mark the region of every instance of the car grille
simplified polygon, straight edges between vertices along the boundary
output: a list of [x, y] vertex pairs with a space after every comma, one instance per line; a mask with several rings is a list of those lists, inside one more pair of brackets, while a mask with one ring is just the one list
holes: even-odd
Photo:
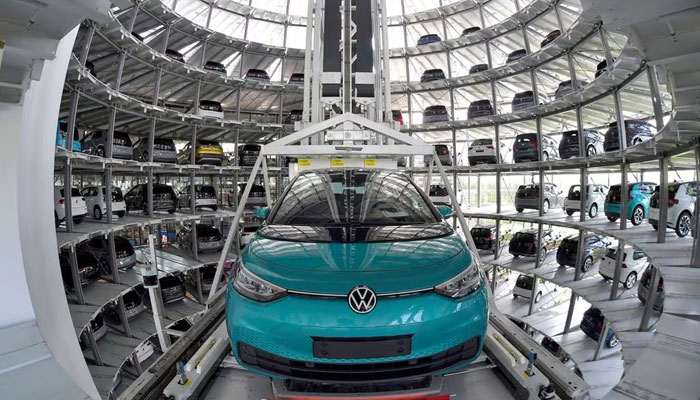
[[274, 375], [301, 380], [332, 382], [375, 382], [430, 375], [455, 366], [470, 359], [476, 355], [479, 349], [481, 337], [477, 336], [461, 344], [431, 356], [399, 361], [367, 363], [324, 363], [299, 361], [277, 356], [241, 342], [237, 343], [238, 355], [241, 361], [249, 367]]

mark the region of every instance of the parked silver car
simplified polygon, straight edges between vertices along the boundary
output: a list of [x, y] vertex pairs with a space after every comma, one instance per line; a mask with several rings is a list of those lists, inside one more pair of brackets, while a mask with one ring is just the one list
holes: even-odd
[[[608, 190], [608, 187], [604, 185], [594, 184], [589, 184], [586, 188], [585, 210], [588, 210], [588, 214], [590, 218], [594, 218], [598, 215], [598, 210], [603, 207]], [[572, 185], [565, 200], [564, 209], [569, 216], [573, 215], [573, 213], [581, 210], [581, 198], [580, 185]]]
[[[538, 211], [540, 202], [539, 195], [539, 184], [528, 184], [526, 185], [520, 185], [516, 193], [514, 202], [515, 204], [516, 211], [520, 213], [525, 209], [534, 209]], [[563, 204], [561, 196], [563, 192], [557, 185], [550, 183], [545, 183], [544, 187], [543, 214], [545, 214], [549, 211], [551, 207], [559, 207]]]
[[423, 123], [429, 123], [449, 121], [450, 120], [450, 116], [445, 106], [443, 105], [435, 105], [424, 108], [426, 109], [423, 112]]
[[[692, 216], [695, 210], [695, 202], [698, 195], [697, 186], [696, 182], [675, 182], [668, 185], [667, 227], [675, 230], [676, 234], [680, 237], [686, 237], [691, 230]], [[656, 186], [655, 191], [651, 198], [649, 210], [648, 221], [656, 231], [658, 229], [659, 210], [660, 205], [659, 198], [659, 186]]]

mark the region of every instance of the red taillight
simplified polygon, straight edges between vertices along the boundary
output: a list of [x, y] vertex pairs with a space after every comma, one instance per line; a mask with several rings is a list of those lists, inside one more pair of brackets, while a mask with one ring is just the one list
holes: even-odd
[[625, 263], [623, 263], [622, 266], [622, 268], [627, 268], [627, 264]]
[[58, 205], [63, 205], [64, 203], [64, 199], [61, 199], [58, 201]]
[[600, 322], [597, 322], [596, 326], [598, 327], [596, 328], [602, 328], [603, 325], [602, 322], [598, 321]]
[[679, 203], [679, 200], [677, 199], [669, 199], [668, 201], [668, 205], [671, 206], [675, 205]]
[[491, 235], [486, 239], [489, 240], [494, 240], [494, 239], [493, 235]]
[[634, 196], [628, 195], [628, 201], [630, 201], [634, 199], [633, 197]]
[[658, 285], [657, 290], [658, 292], [663, 291], [664, 287], [662, 279], [661, 281], [660, 279]]
[[494, 146], [487, 146], [487, 149], [494, 149]]
[[534, 147], [538, 146], [538, 142], [534, 141], [532, 142], [530, 142], [530, 146]]
[[534, 195], [535, 197], [539, 197], [539, 190], [535, 191]]
[[474, 147], [469, 147], [468, 150], [472, 150], [473, 148]]
[[628, 134], [632, 134], [632, 130], [630, 128], [626, 127], [627, 128], [625, 130], [626, 134], [630, 135]]

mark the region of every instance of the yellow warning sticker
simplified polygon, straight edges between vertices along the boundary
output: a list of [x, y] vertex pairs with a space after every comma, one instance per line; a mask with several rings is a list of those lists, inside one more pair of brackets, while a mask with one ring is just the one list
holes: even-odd
[[298, 162], [298, 166], [301, 167], [309, 167], [311, 166], [311, 162], [310, 159], [299, 159]]
[[342, 159], [331, 159], [331, 166], [334, 167], [344, 167], [345, 165]]
[[522, 372], [521, 370], [521, 375], [525, 378], [527, 379], [531, 377], [532, 376], [528, 375], [526, 371], [524, 369]]
[[364, 163], [365, 167], [376, 167], [376, 159], [365, 159]]

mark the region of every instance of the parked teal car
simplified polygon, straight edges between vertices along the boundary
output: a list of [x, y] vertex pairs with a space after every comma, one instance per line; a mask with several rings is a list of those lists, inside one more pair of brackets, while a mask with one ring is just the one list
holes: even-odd
[[[67, 142], [67, 134], [68, 126], [67, 122], [63, 120], [59, 120], [57, 124], [56, 139], [56, 146], [61, 147], [65, 149]], [[82, 152], [82, 146], [80, 141], [78, 129], [74, 128], [73, 136], [73, 140], [72, 147], [74, 152]]]
[[251, 370], [274, 378], [327, 383], [389, 383], [395, 380], [422, 379], [458, 369], [477, 358], [482, 350], [488, 319], [488, 294], [483, 271], [461, 238], [443, 218], [453, 211], [447, 207], [435, 208], [424, 193], [404, 174], [396, 171], [353, 169], [303, 171], [289, 185], [273, 209], [258, 208], [255, 215], [267, 219], [248, 244], [227, 285], [226, 322], [234, 356], [240, 364]]
[[[627, 218], [631, 221], [633, 225], [640, 225], [648, 216], [651, 198], [657, 183], [642, 182], [628, 184], [627, 197]], [[620, 218], [621, 200], [622, 196], [621, 185], [612, 185], [609, 190], [604, 205], [604, 212], [609, 221], [615, 221]]]

